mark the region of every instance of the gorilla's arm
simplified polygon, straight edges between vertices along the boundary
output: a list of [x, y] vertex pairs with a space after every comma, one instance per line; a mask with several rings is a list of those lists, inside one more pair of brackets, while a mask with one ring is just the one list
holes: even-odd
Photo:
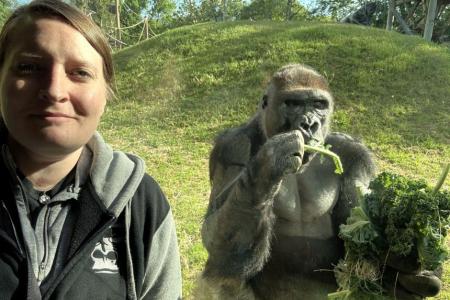
[[212, 182], [212, 189], [209, 207], [202, 230], [203, 242], [209, 253], [209, 258], [207, 262], [204, 274], [209, 277], [234, 278], [238, 277], [241, 281], [248, 279], [261, 270], [268, 258], [274, 218], [273, 211], [273, 199], [279, 188], [283, 175], [297, 172], [302, 162], [304, 142], [301, 132], [296, 130], [276, 135], [266, 140], [260, 139], [261, 135], [256, 123], [250, 123], [243, 127], [235, 129], [219, 138], [212, 152], [210, 160], [210, 174]]
[[350, 214], [350, 209], [360, 204], [358, 202], [362, 194], [368, 192], [368, 188], [370, 181], [375, 177], [376, 167], [371, 152], [364, 145], [348, 135], [340, 133], [331, 133], [326, 140], [324, 144], [331, 145], [331, 151], [335, 152], [341, 159], [344, 169], [341, 182], [338, 202], [337, 202], [332, 214], [335, 231], [336, 236], [339, 231], [339, 225], [344, 224]]
[[244, 134], [232, 135], [230, 136], [223, 136], [218, 139], [211, 154], [210, 167], [210, 175], [212, 183], [212, 188], [209, 206], [202, 229], [203, 242], [209, 253], [209, 257], [204, 274], [209, 277], [248, 279], [262, 268], [269, 255], [269, 251], [273, 220], [272, 201], [281, 179], [273, 182], [253, 177], [258, 173], [256, 160], [251, 158], [251, 138]]

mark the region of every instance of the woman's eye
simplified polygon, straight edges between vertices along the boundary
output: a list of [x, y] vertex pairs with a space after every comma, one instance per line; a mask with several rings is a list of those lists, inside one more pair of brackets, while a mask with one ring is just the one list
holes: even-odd
[[78, 77], [81, 78], [89, 78], [93, 76], [87, 71], [83, 70], [76, 70], [72, 72], [73, 75]]

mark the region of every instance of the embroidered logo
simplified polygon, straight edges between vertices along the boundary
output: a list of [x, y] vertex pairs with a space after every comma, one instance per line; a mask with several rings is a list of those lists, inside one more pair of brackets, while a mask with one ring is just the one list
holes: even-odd
[[91, 257], [94, 263], [92, 269], [95, 273], [106, 274], [116, 274], [119, 272], [117, 262], [118, 254], [112, 241], [116, 242], [113, 237], [104, 237], [101, 241], [97, 243], [94, 249], [91, 254]]

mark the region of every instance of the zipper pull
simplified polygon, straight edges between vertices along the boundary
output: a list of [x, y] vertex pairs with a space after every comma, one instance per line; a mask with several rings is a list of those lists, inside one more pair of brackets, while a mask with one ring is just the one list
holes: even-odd
[[42, 192], [39, 196], [39, 200], [38, 198], [39, 203], [43, 205], [45, 204], [51, 199], [50, 196], [47, 195], [46, 192]]

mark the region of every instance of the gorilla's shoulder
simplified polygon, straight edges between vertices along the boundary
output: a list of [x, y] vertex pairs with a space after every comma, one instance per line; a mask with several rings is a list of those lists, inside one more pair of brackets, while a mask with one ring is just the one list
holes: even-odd
[[348, 146], [354, 144], [362, 144], [360, 140], [348, 134], [340, 132], [332, 132], [327, 135], [325, 140], [326, 144], [335, 145], [346, 145]]
[[357, 171], [364, 170], [372, 175], [375, 171], [375, 165], [373, 156], [370, 150], [359, 140], [347, 134], [338, 132], [335, 132], [328, 135], [325, 141], [325, 145], [331, 145], [330, 150], [336, 153], [340, 158], [342, 162], [344, 168], [344, 172], [347, 173], [351, 172], [353, 170], [359, 170]]
[[258, 128], [255, 124], [249, 123], [239, 127], [228, 129], [219, 134], [215, 140], [214, 147], [211, 153], [210, 159], [214, 161], [220, 161], [223, 165], [228, 165], [232, 164], [237, 165], [245, 165], [248, 161], [257, 151], [262, 143], [262, 136]]

